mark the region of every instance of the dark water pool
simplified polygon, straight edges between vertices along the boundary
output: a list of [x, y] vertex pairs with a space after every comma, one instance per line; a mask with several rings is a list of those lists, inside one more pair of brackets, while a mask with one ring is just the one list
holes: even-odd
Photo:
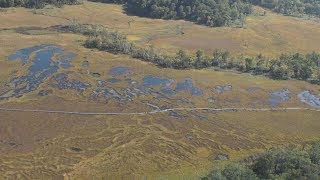
[[[25, 75], [12, 79], [9, 83], [14, 86], [13, 94], [9, 97], [19, 96], [26, 93], [36, 90], [43, 81], [52, 75], [58, 72], [59, 64], [70, 64], [71, 67], [70, 62], [66, 63], [66, 59], [69, 61], [76, 56], [69, 53], [65, 53], [64, 50], [57, 46], [50, 44], [45, 44], [36, 46], [19, 50], [9, 56], [9, 60], [15, 60], [20, 59], [23, 65], [29, 65], [28, 71]], [[34, 55], [31, 59], [30, 57]]]
[[52, 57], [54, 56], [55, 52], [55, 48], [51, 49], [40, 50], [39, 52], [37, 52], [35, 57], [32, 61], [33, 63], [29, 68], [29, 73], [38, 73], [44, 70], [49, 69], [54, 66], [56, 65], [56, 63], [52, 61]]
[[172, 95], [176, 94], [176, 91], [172, 89], [168, 88], [163, 88], [162, 90], [161, 88], [161, 93], [168, 95]]
[[174, 82], [174, 80], [172, 79], [159, 77], [157, 76], [147, 75], [149, 76], [145, 76], [143, 80], [143, 85], [148, 87], [151, 86], [157, 86], [161, 87], [161, 88], [160, 92], [167, 95], [173, 95], [180, 91], [188, 91], [190, 92], [192, 96], [202, 96], [203, 94], [202, 90], [201, 89], [194, 86], [191, 78], [187, 78], [182, 82], [177, 83], [177, 85], [175, 89], [172, 89], [171, 87]]
[[310, 91], [304, 91], [299, 94], [298, 95], [299, 99], [303, 102], [311, 106], [316, 108], [320, 108], [320, 96], [313, 95]]
[[272, 106], [276, 106], [283, 102], [290, 100], [291, 96], [290, 98], [290, 91], [287, 89], [281, 89], [283, 90], [272, 91], [270, 94], [269, 99], [268, 99]]
[[63, 73], [58, 73], [60, 74], [55, 75], [53, 79], [57, 82], [55, 86], [59, 88], [61, 90], [65, 89], [69, 89], [77, 91], [81, 93], [87, 89], [91, 87], [91, 85], [90, 83], [82, 82], [78, 80], [70, 80], [68, 79], [68, 75]]
[[167, 95], [172, 95], [176, 94], [176, 91], [170, 88], [172, 87], [170, 87], [174, 82], [174, 80], [172, 79], [167, 78], [163, 78], [156, 76], [148, 75], [144, 77], [143, 81], [143, 85], [148, 87], [151, 86], [157, 86], [161, 87], [161, 88], [160, 92]]
[[190, 78], [186, 78], [184, 82], [182, 82], [178, 83], [175, 90], [178, 91], [190, 91], [191, 95], [194, 96], [202, 96], [203, 94], [202, 90], [201, 89], [194, 86], [192, 82], [192, 79]]
[[164, 88], [169, 88], [174, 81], [174, 80], [166, 78], [162, 78], [157, 76], [148, 75], [144, 77], [143, 81], [143, 85], [148, 86], [160, 86]]
[[42, 45], [30, 47], [28, 48], [21, 49], [10, 55], [9, 55], [8, 59], [11, 60], [13, 60], [20, 59], [23, 65], [28, 64], [30, 59], [30, 57], [32, 53], [42, 49], [49, 48], [53, 46], [54, 45], [48, 44], [42, 44]]

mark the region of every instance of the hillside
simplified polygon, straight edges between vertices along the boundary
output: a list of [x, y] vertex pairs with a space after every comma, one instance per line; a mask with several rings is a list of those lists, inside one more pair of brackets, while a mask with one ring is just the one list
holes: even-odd
[[[283, 16], [269, 12], [266, 16], [249, 16], [246, 20], [246, 28], [232, 28], [228, 27], [212, 28], [193, 24], [189, 22], [181, 21], [150, 19], [124, 15], [121, 5], [114, 5], [88, 2], [82, 5], [70, 6], [66, 6], [60, 9], [30, 10], [18, 8], [1, 14], [1, 22], [0, 29], [31, 26], [46, 27], [62, 24], [67, 24], [71, 20], [75, 20], [80, 23], [100, 24], [128, 35], [129, 39], [144, 43], [149, 43], [161, 48], [174, 52], [180, 48], [185, 48], [191, 50], [202, 49], [210, 53], [215, 49], [227, 49], [233, 54], [256, 55], [261, 53], [267, 56], [275, 56], [285, 52], [298, 52], [305, 53], [315, 51], [319, 51], [318, 39], [319, 29], [319, 23], [312, 21], [287, 16]], [[131, 29], [127, 22], [131, 22]]]
[[[277, 14], [267, 10], [266, 16], [248, 15], [245, 28], [225, 27], [209, 27], [182, 20], [171, 20], [153, 19], [128, 15], [124, 12], [121, 5], [86, 2], [80, 5], [66, 5], [61, 8], [27, 9], [19, 7], [0, 11], [0, 179], [156, 179], [198, 179], [205, 176], [214, 169], [266, 150], [274, 146], [287, 146], [300, 144], [307, 141], [319, 139], [320, 90], [319, 86], [305, 81], [295, 80], [274, 80], [267, 77], [225, 70], [217, 71], [212, 68], [202, 69], [184, 69], [180, 70], [160, 67], [120, 53], [116, 54], [84, 47], [87, 36], [67, 31], [62, 28], [73, 23], [102, 25], [111, 30], [126, 35], [129, 40], [142, 47], [151, 45], [170, 54], [175, 54], [180, 48], [191, 54], [200, 49], [211, 55], [215, 49], [228, 50], [232, 56], [255, 56], [261, 53], [269, 57], [277, 57], [283, 53], [309, 53], [313, 51], [320, 52], [320, 24], [316, 21]], [[258, 12], [264, 12], [259, 7], [253, 7]]]

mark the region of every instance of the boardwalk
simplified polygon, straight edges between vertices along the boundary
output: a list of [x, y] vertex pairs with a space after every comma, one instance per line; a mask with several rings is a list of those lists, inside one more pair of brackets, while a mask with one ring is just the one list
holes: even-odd
[[211, 108], [207, 107], [201, 108], [172, 108], [168, 109], [151, 111], [145, 112], [90, 112], [68, 111], [49, 110], [39, 109], [26, 109], [12, 108], [0, 107], [0, 111], [15, 112], [22, 112], [41, 113], [56, 114], [77, 115], [84, 115], [88, 116], [93, 115], [103, 115], [107, 116], [110, 115], [116, 116], [125, 115], [123, 116], [130, 115], [144, 115], [155, 114], [164, 113], [172, 111], [192, 111], [196, 110], [211, 111], [253, 111], [257, 112], [262, 111], [289, 111], [300, 110], [311, 111], [320, 112], [320, 109], [314, 109], [298, 107], [280, 108], [227, 108]]

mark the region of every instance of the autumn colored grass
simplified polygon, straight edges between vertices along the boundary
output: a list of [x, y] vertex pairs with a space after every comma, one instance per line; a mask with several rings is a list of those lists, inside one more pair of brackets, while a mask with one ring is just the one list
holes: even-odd
[[[194, 112], [205, 115], [205, 119], [199, 119], [190, 112], [181, 111], [181, 120], [165, 114], [138, 116], [85, 116], [19, 112], [0, 112], [0, 179], [36, 179], [93, 179], [143, 179], [196, 179], [207, 174], [212, 169], [274, 146], [285, 146], [319, 138], [320, 121], [318, 112], [304, 111], [272, 112]], [[112, 76], [107, 72], [113, 67], [126, 66], [132, 71], [130, 78], [141, 82], [146, 74], [175, 79], [173, 86], [189, 77], [195, 85], [203, 90], [203, 96], [195, 97], [186, 92], [177, 93], [176, 98], [185, 98], [193, 102], [193, 106], [167, 100], [159, 101], [160, 105], [170, 105], [176, 107], [249, 107], [258, 99], [267, 101], [271, 91], [287, 88], [291, 91], [291, 99], [278, 107], [309, 107], [298, 99], [297, 94], [304, 90], [309, 90], [316, 94], [320, 94], [319, 86], [301, 81], [278, 81], [259, 76], [231, 72], [215, 71], [210, 69], [196, 70], [184, 70], [164, 69], [148, 63], [122, 55], [114, 55], [104, 52], [84, 48], [82, 44], [86, 37], [69, 33], [42, 33], [20, 34], [11, 28], [33, 26], [46, 27], [70, 23], [74, 18], [81, 23], [101, 24], [128, 35], [129, 39], [144, 44], [148, 43], [172, 51], [177, 48], [185, 48], [192, 50], [200, 48], [208, 50], [224, 47], [236, 54], [256, 54], [261, 53], [273, 56], [281, 53], [294, 51], [305, 52], [320, 50], [318, 45], [319, 25], [313, 22], [289, 17], [285, 17], [268, 12], [266, 16], [248, 17], [246, 29], [228, 28], [210, 28], [179, 21], [152, 20], [124, 15], [120, 6], [86, 2], [82, 5], [66, 6], [61, 9], [38, 10], [12, 9], [0, 14], [0, 93], [4, 91], [9, 80], [26, 73], [28, 66], [22, 67], [20, 61], [7, 61], [7, 56], [19, 49], [46, 43], [54, 44], [78, 55], [72, 62], [73, 68], [59, 70], [59, 72], [67, 73], [71, 79], [76, 79], [95, 85], [98, 79], [107, 79]], [[60, 110], [72, 111], [131, 112], [151, 111], [143, 102], [155, 101], [152, 96], [140, 97], [126, 104], [110, 101], [106, 103], [93, 101], [88, 98], [96, 86], [91, 87], [82, 94], [71, 90], [62, 90], [52, 87], [52, 79], [48, 78], [38, 89], [22, 96], [0, 101], [0, 107]], [[214, 93], [215, 85], [233, 85], [233, 90], [222, 94]], [[229, 161], [217, 161], [213, 159], [221, 153], [230, 155]], [[37, 95], [39, 90], [51, 89], [53, 93], [43, 97]], [[85, 59], [89, 61], [89, 66], [87, 71], [83, 71], [82, 63]], [[246, 90], [250, 87], [258, 87], [262, 89], [251, 94]], [[119, 89], [127, 86], [127, 82], [123, 81], [113, 86]], [[101, 78], [92, 77], [88, 72], [101, 73]], [[207, 103], [212, 96], [219, 101], [213, 103]], [[240, 102], [229, 101], [239, 98]], [[127, 24], [132, 20], [131, 27]], [[264, 106], [257, 104], [257, 108]]]
[[82, 23], [98, 24], [103, 25], [111, 29], [119, 31], [128, 35], [129, 39], [145, 44], [150, 44], [174, 52], [179, 48], [183, 48], [191, 50], [202, 49], [210, 53], [215, 49], [227, 49], [235, 55], [256, 55], [261, 53], [267, 56], [276, 56], [282, 53], [295, 52], [300, 52], [304, 53], [320, 50], [319, 42], [320, 27], [319, 22], [280, 15], [267, 11], [266, 16], [254, 15], [247, 17], [245, 28], [234, 28], [230, 27], [212, 28], [194, 24], [185, 21], [163, 20], [152, 19], [129, 16], [123, 13], [122, 6], [99, 3], [85, 2], [83, 5], [67, 6], [61, 9], [56, 8], [52, 9], [39, 10], [13, 9], [6, 12], [2, 12], [0, 17], [1, 21], [0, 29], [25, 26], [35, 26], [46, 27], [61, 24], [65, 24], [71, 21], [76, 21]]

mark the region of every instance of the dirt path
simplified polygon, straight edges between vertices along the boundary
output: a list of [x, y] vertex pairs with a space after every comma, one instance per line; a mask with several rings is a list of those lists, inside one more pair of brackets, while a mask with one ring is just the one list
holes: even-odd
[[298, 107], [280, 108], [260, 108], [262, 109], [256, 108], [211, 108], [207, 107], [203, 108], [173, 108], [161, 110], [144, 112], [130, 112], [126, 113], [100, 112], [87, 112], [67, 111], [50, 110], [30, 109], [24, 109], [10, 108], [0, 107], [0, 111], [17, 112], [29, 112], [38, 113], [59, 114], [80, 115], [88, 115], [86, 116], [95, 115], [142, 115], [155, 114], [168, 112], [173, 111], [190, 111], [197, 110], [218, 111], [287, 111], [300, 110], [311, 111], [320, 112], [320, 109], [314, 109]]

